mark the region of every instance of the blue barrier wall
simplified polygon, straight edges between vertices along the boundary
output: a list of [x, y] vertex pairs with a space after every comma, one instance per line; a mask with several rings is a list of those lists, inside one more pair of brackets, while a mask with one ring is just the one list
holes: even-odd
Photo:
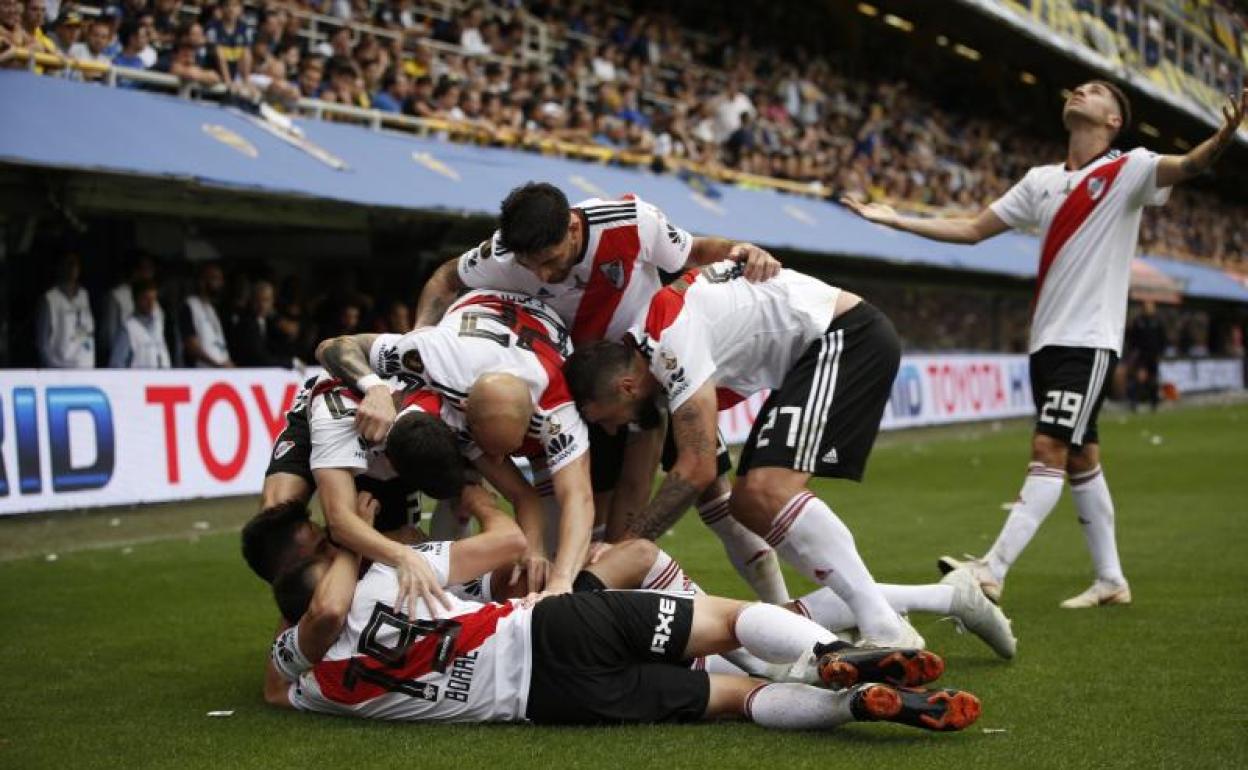
[[[537, 178], [560, 185], [572, 199], [632, 192], [664, 209], [670, 218], [692, 232], [752, 241], [771, 247], [1033, 278], [1040, 245], [1033, 236], [1010, 233], [973, 247], [937, 243], [869, 224], [833, 203], [774, 192], [718, 186], [710, 198], [675, 177], [509, 150], [476, 147], [322, 121], [298, 120], [308, 139], [347, 163], [340, 171], [265, 131], [240, 112], [172, 97], [8, 71], [0, 73], [0, 101], [11, 106], [32, 105], [30, 109], [8, 109], [0, 133], [0, 162], [191, 180], [201, 185], [334, 200], [361, 205], [492, 215], [509, 188]], [[1148, 263], [1181, 283], [1190, 296], [1248, 302], [1248, 289], [1217, 269], [1150, 256]]]

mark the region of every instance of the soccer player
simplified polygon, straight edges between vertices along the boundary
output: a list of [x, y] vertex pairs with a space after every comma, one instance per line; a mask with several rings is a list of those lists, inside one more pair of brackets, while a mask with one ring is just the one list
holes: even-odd
[[811, 475], [861, 480], [900, 361], [900, 343], [889, 319], [858, 296], [787, 269], [765, 284], [744, 281], [738, 264], [723, 262], [688, 272], [652, 298], [648, 312], [621, 342], [601, 341], [577, 350], [564, 367], [570, 389], [585, 417], [611, 433], [625, 427], [657, 402], [670, 412], [677, 453], [676, 463], [633, 526], [636, 531], [664, 531], [715, 477], [715, 434], [718, 409], [766, 389], [771, 390], [742, 452], [729, 506], [733, 517], [757, 534], [806, 576], [827, 587], [851, 607], [866, 643], [882, 647], [922, 647], [922, 638], [890, 606], [856, 550], [852, 534], [827, 505], [807, 490]]
[[[588, 199], [571, 206], [562, 192], [552, 184], [531, 182], [513, 190], [502, 203], [499, 228], [489, 240], [439, 267], [422, 291], [416, 319], [417, 327], [436, 323], [461, 290], [487, 288], [527, 293], [550, 305], [568, 327], [575, 346], [604, 339], [617, 339], [644, 313], [651, 296], [662, 286], [662, 275], [730, 258], [741, 263], [748, 280], [770, 280], [781, 264], [758, 246], [709, 237], [695, 237], [668, 220], [660, 209], [630, 194], [616, 200]], [[662, 532], [630, 532], [622, 525], [645, 504], [664, 443], [664, 434], [651, 424], [646, 429], [623, 432], [615, 438], [591, 428], [591, 469], [597, 512], [609, 541], [635, 536], [657, 538]], [[701, 518], [721, 540], [731, 563], [761, 598], [777, 604], [789, 598], [774, 552], [767, 544], [727, 515], [729, 461], [726, 446], [718, 459], [720, 475], [697, 502]]]
[[[478, 455], [501, 459], [521, 452], [526, 442], [544, 455], [560, 510], [560, 546], [545, 590], [554, 593], [570, 591], [572, 580], [587, 556], [594, 515], [589, 469], [587, 428], [567, 392], [560, 366], [571, 347], [562, 323], [543, 303], [526, 295], [494, 291], [475, 291], [458, 300], [435, 327], [425, 327], [404, 335], [361, 334], [330, 339], [318, 346], [317, 357], [330, 373], [366, 395], [357, 409], [356, 422], [364, 440], [375, 443], [384, 439], [395, 423], [396, 409], [388, 388], [378, 375], [399, 378], [409, 384], [433, 390], [460, 414]], [[517, 403], [509, 399], [501, 407], [481, 389], [514, 390], [517, 383], [528, 393], [521, 410], [506, 407]], [[479, 410], [473, 404], [485, 401]]]
[[[274, 706], [377, 719], [442, 722], [529, 721], [541, 724], [596, 724], [692, 721], [737, 716], [774, 729], [827, 729], [851, 721], [891, 721], [931, 730], [960, 730], [977, 720], [981, 706], [972, 694], [948, 689], [929, 691], [915, 689], [942, 674], [943, 661], [920, 650], [852, 650], [815, 623], [774, 605], [746, 603], [702, 595], [692, 598], [651, 591], [590, 592], [548, 597], [533, 605], [516, 601], [484, 604], [459, 600], [450, 618], [436, 619], [426, 610], [410, 617], [394, 609], [397, 586], [390, 568], [374, 564], [357, 584], [359, 557], [330, 547], [291, 570], [275, 585], [275, 595], [291, 627], [281, 632], [272, 647], [265, 683], [265, 699]], [[481, 534], [461, 541], [424, 543], [416, 548], [446, 583], [468, 580], [497, 568], [525, 545], [513, 523], [503, 515], [483, 517]], [[813, 657], [825, 682], [844, 688], [835, 690], [692, 670], [687, 663], [692, 658], [740, 648], [779, 664]]]
[[1115, 84], [1096, 79], [1076, 87], [1064, 105], [1062, 119], [1070, 135], [1065, 162], [1032, 168], [1012, 189], [975, 217], [922, 218], [898, 215], [890, 206], [842, 199], [847, 206], [870, 221], [940, 241], [974, 244], [1012, 228], [1040, 230], [1042, 241], [1030, 338], [1030, 375], [1037, 414], [1030, 464], [1021, 491], [995, 543], [983, 557], [964, 562], [944, 556], [940, 561], [942, 570], [965, 564], [975, 572], [988, 595], [999, 601], [1006, 574], [1059, 500], [1064, 478], [1068, 479], [1095, 573], [1095, 581], [1087, 590], [1061, 603], [1065, 609], [1131, 603], [1131, 591], [1122, 569], [1115, 540], [1114, 506], [1100, 463], [1097, 417], [1122, 346], [1131, 261], [1136, 252], [1142, 207], [1165, 203], [1171, 186], [1206, 172], [1231, 143], [1248, 107], [1248, 88], [1223, 108], [1223, 126], [1210, 138], [1184, 155], [1158, 155], [1139, 147], [1123, 154], [1111, 145], [1131, 119], [1129, 100]]

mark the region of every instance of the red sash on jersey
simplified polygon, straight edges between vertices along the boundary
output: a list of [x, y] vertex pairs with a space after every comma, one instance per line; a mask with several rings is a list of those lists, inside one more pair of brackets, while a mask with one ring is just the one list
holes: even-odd
[[685, 293], [701, 274], [701, 268], [694, 268], [689, 270], [673, 283], [659, 290], [651, 300], [645, 323], [645, 333], [652, 339], [658, 339], [663, 331], [674, 323], [685, 304]]
[[518, 304], [496, 296], [482, 295], [469, 298], [455, 305], [451, 310], [456, 310], [471, 306], [481, 306], [501, 312], [509, 310], [515, 313], [515, 322], [508, 328], [519, 338], [529, 343], [528, 349], [535, 355], [547, 375], [547, 386], [538, 401], [539, 408], [550, 410], [573, 402], [562, 372], [563, 358], [556, 343], [550, 338], [549, 332], [539, 319]]
[[436, 417], [440, 416], [442, 405], [442, 395], [430, 390], [422, 389], [405, 394], [401, 404], [400, 411], [409, 407], [414, 406], [421, 411]]
[[[320, 662], [314, 666], [313, 673], [323, 696], [334, 702], [347, 705], [356, 705], [388, 693], [387, 688], [358, 676], [354, 677], [354, 687], [347, 687], [344, 678], [352, 664], [384, 674], [388, 678], [408, 681], [417, 679], [432, 672], [441, 637], [434, 635], [421, 638], [407, 648], [399, 665], [390, 666], [369, 656], [357, 656], [348, 659]], [[498, 623], [516, 609], [514, 603], [486, 605], [475, 612], [453, 618], [462, 625], [454, 644], [451, 660], [470, 652], [483, 644], [495, 633]]]
[[1090, 216], [1100, 201], [1105, 199], [1116, 177], [1128, 159], [1127, 154], [1090, 172], [1070, 194], [1056, 212], [1044, 239], [1033, 301], [1033, 313], [1038, 301], [1047, 275], [1059, 252]]
[[362, 397], [351, 387], [345, 384], [342, 380], [335, 378], [331, 378], [317, 383], [310, 392], [309, 401], [339, 388], [342, 396], [357, 403], [362, 401]]
[[578, 307], [572, 327], [572, 338], [575, 345], [604, 339], [612, 317], [619, 306], [631, 279], [635, 263], [641, 248], [637, 224], [609, 228], [602, 232], [594, 256], [590, 277]]

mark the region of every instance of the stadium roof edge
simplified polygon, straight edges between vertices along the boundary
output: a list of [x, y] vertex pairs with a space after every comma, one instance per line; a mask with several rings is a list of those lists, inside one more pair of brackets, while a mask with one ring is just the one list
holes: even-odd
[[[1214, 129], [1220, 127], [1221, 120], [1219, 115], [1190, 98], [1162, 89], [1141, 73], [1126, 67], [1115, 65], [1111, 60], [1089, 48], [1063, 36], [1035, 21], [1028, 19], [996, 0], [956, 0], [964, 5], [992, 18], [1081, 64], [1101, 74], [1122, 82], [1153, 99], [1164, 103]], [[1241, 145], [1248, 147], [1248, 129], [1239, 129], [1236, 138]]]
[[[39, 109], [12, 111], [0, 136], [0, 163], [152, 178], [192, 186], [401, 211], [494, 216], [499, 202], [511, 188], [534, 178], [559, 184], [572, 198], [609, 197], [631, 192], [662, 207], [671, 219], [694, 233], [713, 234], [811, 254], [834, 254], [895, 263], [1029, 278], [1035, 275], [1038, 244], [1033, 236], [1011, 233], [972, 247], [936, 243], [867, 223], [835, 203], [773, 192], [685, 182], [676, 177], [502, 149], [469, 146], [324, 121], [297, 121], [306, 143], [289, 143], [241, 111], [132, 90], [112, 89], [20, 72], [0, 72], [0, 99], [9, 104], [39, 104]], [[1149, 263], [1184, 284], [1189, 295], [1248, 304], [1248, 287], [1214, 268], [1154, 258]], [[342, 162], [341, 168], [324, 160], [327, 155]]]

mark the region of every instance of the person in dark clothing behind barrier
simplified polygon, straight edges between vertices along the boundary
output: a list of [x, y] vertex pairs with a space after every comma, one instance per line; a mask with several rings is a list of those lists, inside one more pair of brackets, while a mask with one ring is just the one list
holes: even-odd
[[1160, 397], [1159, 364], [1168, 343], [1165, 327], [1156, 313], [1155, 303], [1146, 299], [1141, 311], [1132, 322], [1127, 332], [1126, 340], [1130, 362], [1130, 374], [1127, 387], [1128, 395], [1132, 411], [1136, 410], [1141, 400], [1147, 399], [1152, 410], [1156, 411]]

